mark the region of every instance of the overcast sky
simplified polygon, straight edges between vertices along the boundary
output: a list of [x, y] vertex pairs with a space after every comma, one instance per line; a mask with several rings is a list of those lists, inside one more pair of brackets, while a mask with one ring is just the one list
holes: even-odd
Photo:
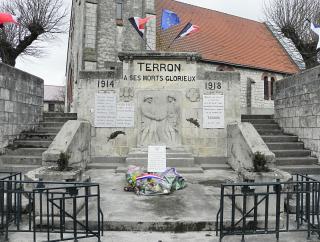
[[[57, 40], [48, 44], [47, 55], [39, 59], [28, 57], [18, 58], [16, 67], [40, 77], [44, 79], [46, 85], [64, 85], [65, 79], [65, 67], [67, 52], [68, 38], [68, 34], [60, 36]], [[179, 0], [179, 1], [211, 9], [254, 20], [263, 21], [263, 4], [264, 0]], [[64, 0], [67, 7], [70, 8], [71, 4], [71, 0]], [[0, 0], [1, 2], [10, 0]]]

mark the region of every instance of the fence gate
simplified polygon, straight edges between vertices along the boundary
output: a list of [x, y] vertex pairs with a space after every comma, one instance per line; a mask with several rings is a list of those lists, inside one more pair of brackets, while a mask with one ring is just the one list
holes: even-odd
[[33, 241], [36, 242], [38, 233], [46, 233], [46, 241], [64, 241], [71, 240], [76, 241], [80, 239], [94, 237], [100, 240], [103, 235], [103, 214], [100, 205], [100, 191], [99, 184], [94, 183], [64, 182], [36, 182], [22, 181], [22, 177], [21, 173], [0, 173], [0, 233], [7, 239], [10, 232], [29, 232], [33, 233]]
[[223, 237], [233, 235], [242, 235], [242, 241], [245, 241], [245, 235], [262, 234], [275, 234], [277, 242], [281, 232], [297, 232], [306, 231], [308, 240], [312, 234], [318, 234], [320, 240], [319, 202], [320, 204], [320, 181], [305, 175], [295, 175], [293, 180], [288, 182], [256, 183], [238, 183], [222, 184], [221, 189], [220, 208], [216, 217], [216, 232], [222, 242]]

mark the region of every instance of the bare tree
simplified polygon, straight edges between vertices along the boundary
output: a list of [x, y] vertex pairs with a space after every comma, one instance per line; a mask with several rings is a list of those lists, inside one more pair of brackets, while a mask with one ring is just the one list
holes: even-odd
[[16, 59], [19, 55], [29, 55], [37, 57], [44, 53], [44, 49], [41, 43], [55, 39], [59, 33], [66, 33], [67, 10], [63, 5], [63, 0], [8, 0], [0, 5], [0, 12], [7, 12], [19, 16], [19, 25], [10, 24], [0, 29], [0, 57], [1, 61], [15, 67]]
[[319, 52], [317, 49], [318, 36], [310, 30], [310, 23], [305, 20], [309, 19], [316, 22], [319, 21], [320, 7], [320, 0], [273, 0], [264, 5], [264, 11], [267, 22], [273, 26], [275, 30], [279, 32], [278, 34], [289, 39], [301, 56], [305, 64], [306, 68], [311, 68], [319, 64], [318, 56]]

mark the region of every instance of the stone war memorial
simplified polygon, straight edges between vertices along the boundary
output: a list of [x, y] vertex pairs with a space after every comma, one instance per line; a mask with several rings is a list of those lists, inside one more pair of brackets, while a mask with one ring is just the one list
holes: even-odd
[[0, 62], [0, 241], [105, 241], [261, 241], [320, 241], [319, 217], [320, 211], [319, 120], [319, 98], [320, 66], [302, 72], [275, 36], [267, 24], [172, 0], [141, 0], [137, 1], [107, 0], [72, 0], [66, 72], [65, 112], [49, 112], [43, 110], [44, 92], [44, 80]]

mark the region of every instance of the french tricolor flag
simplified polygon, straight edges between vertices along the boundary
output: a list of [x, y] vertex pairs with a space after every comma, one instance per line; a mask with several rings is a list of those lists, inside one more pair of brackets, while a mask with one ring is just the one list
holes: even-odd
[[317, 47], [318, 50], [320, 47], [320, 25], [316, 24], [311, 22], [311, 30], [319, 36]]
[[132, 17], [128, 19], [129, 21], [141, 37], [142, 38], [143, 38], [145, 30], [145, 26], [148, 21], [153, 18], [155, 18], [155, 16], [151, 16], [144, 18], [136, 17]]
[[175, 40], [192, 34], [198, 32], [200, 29], [200, 27], [196, 25], [193, 25], [190, 21], [182, 30], [177, 36], [175, 39]]
[[0, 27], [4, 27], [2, 26], [6, 23], [11, 23], [18, 24], [18, 17], [9, 13], [0, 13]]

